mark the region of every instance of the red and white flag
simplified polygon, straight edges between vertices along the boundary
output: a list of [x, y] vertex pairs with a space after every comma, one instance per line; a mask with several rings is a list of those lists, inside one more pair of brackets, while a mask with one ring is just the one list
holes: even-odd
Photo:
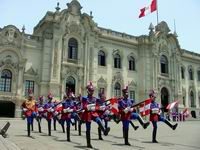
[[150, 111], [151, 99], [147, 99], [146, 101], [145, 99], [145, 102], [140, 104], [139, 107], [139, 109], [141, 116], [145, 116], [150, 114]]
[[186, 118], [190, 116], [190, 113], [188, 108], [186, 108], [182, 111], [184, 112], [182, 113]]
[[170, 110], [174, 108], [174, 107], [178, 105], [179, 101], [175, 101], [167, 105], [166, 109]]
[[141, 9], [140, 8], [140, 13], [139, 18], [146, 16], [148, 14], [153, 12], [157, 10], [157, 3], [156, 5], [157, 1], [158, 0], [152, 0], [150, 5]]
[[117, 98], [111, 98], [109, 101], [111, 105], [111, 109], [110, 109], [112, 113], [117, 114], [118, 114], [119, 111], [118, 106], [118, 102]]

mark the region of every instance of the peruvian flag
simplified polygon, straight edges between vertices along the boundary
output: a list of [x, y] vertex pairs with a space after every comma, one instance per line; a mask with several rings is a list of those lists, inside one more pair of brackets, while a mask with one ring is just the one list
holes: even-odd
[[119, 111], [118, 106], [118, 102], [117, 98], [111, 98], [110, 100], [109, 98], [110, 105], [111, 103], [111, 107], [110, 111], [115, 114], [118, 114]]
[[153, 12], [157, 10], [157, 3], [156, 5], [157, 1], [158, 0], [152, 0], [150, 5], [141, 9], [140, 8], [140, 13], [139, 18], [146, 16], [148, 14]]
[[59, 112], [63, 109], [61, 101], [60, 103], [58, 103], [54, 109], [56, 109], [54, 110]]
[[151, 101], [153, 100], [149, 99], [146, 99], [144, 102], [139, 105], [139, 109], [141, 116], [145, 116], [150, 114], [150, 109]]
[[182, 114], [185, 115], [186, 118], [190, 116], [189, 110], [190, 109], [186, 108], [184, 109]]
[[167, 105], [166, 109], [170, 110], [174, 108], [174, 107], [178, 105], [179, 101], [175, 101]]

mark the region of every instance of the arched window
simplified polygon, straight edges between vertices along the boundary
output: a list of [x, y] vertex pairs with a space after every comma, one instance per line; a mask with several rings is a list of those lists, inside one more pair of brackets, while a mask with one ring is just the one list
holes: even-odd
[[70, 38], [68, 44], [68, 58], [71, 59], [77, 59], [78, 49], [78, 43], [76, 39], [74, 38]]
[[105, 54], [101, 49], [98, 54], [98, 65], [103, 66], [105, 66], [106, 65], [105, 60]]
[[115, 54], [114, 59], [114, 68], [121, 68], [121, 59], [119, 54]]
[[135, 70], [135, 61], [134, 57], [131, 56], [129, 59], [129, 70]]
[[118, 83], [115, 83], [114, 90], [114, 96], [119, 97], [121, 96], [121, 87], [120, 83], [116, 82]]
[[191, 107], [195, 107], [194, 94], [192, 90], [190, 93], [190, 95]]
[[160, 59], [161, 73], [168, 74], [168, 61], [166, 56], [162, 55]]
[[200, 70], [197, 71], [198, 81], [200, 81]]
[[4, 69], [1, 73], [0, 84], [0, 91], [9, 92], [11, 92], [11, 86], [12, 78], [12, 74], [10, 70], [5, 69], [5, 71]]
[[72, 92], [75, 93], [75, 90], [76, 86], [75, 88], [76, 82], [77, 81], [73, 78], [75, 77], [69, 76], [66, 81], [66, 91], [69, 89], [71, 89]]
[[181, 67], [181, 78], [184, 79], [185, 77], [185, 71], [183, 67]]
[[189, 74], [189, 80], [193, 80], [193, 72], [191, 68], [190, 68], [188, 72]]

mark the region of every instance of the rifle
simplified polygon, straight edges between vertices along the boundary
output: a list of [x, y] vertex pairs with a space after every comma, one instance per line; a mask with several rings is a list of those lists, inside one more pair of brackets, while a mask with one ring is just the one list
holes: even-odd
[[10, 123], [8, 122], [1, 128], [0, 132], [0, 136], [1, 134], [5, 139], [7, 136], [7, 134], [6, 133], [10, 125]]

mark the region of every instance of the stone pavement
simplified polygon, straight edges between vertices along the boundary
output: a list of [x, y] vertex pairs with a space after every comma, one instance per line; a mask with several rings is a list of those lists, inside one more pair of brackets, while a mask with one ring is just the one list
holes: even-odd
[[[104, 141], [98, 140], [97, 125], [93, 122], [92, 128], [92, 132], [91, 136], [92, 140], [91, 142], [95, 150], [129, 150], [133, 149], [138, 150], [180, 150], [200, 150], [200, 121], [188, 121], [184, 122], [179, 122], [177, 130], [173, 131], [161, 121], [158, 125], [158, 129], [157, 140], [160, 142], [157, 144], [151, 143], [151, 136], [152, 128], [151, 124], [145, 131], [141, 126], [136, 132], [130, 125], [129, 134], [129, 141], [133, 146], [126, 146], [123, 144], [124, 142], [122, 135], [121, 123], [117, 124], [113, 122], [110, 123], [111, 130], [108, 136], [104, 137]], [[85, 125], [82, 126], [82, 136], [78, 136], [78, 132], [74, 130], [74, 127], [72, 127], [71, 136], [71, 142], [66, 142], [66, 134], [62, 133], [60, 125], [57, 124], [57, 131], [52, 131], [52, 136], [47, 136], [47, 124], [45, 120], [42, 120], [42, 129], [43, 133], [38, 133], [37, 123], [35, 120], [34, 130], [31, 137], [27, 137], [26, 124], [26, 120], [16, 119], [8, 119], [11, 124], [10, 128], [8, 130], [8, 138], [5, 139], [1, 137], [0, 140], [0, 150], [19, 150], [17, 149], [26, 150], [57, 150], [76, 149], [74, 150], [83, 149], [89, 149], [86, 147], [85, 130]], [[0, 118], [0, 127], [8, 120]], [[138, 125], [138, 122], [133, 122], [137, 125]], [[8, 145], [12, 145], [10, 149]]]

